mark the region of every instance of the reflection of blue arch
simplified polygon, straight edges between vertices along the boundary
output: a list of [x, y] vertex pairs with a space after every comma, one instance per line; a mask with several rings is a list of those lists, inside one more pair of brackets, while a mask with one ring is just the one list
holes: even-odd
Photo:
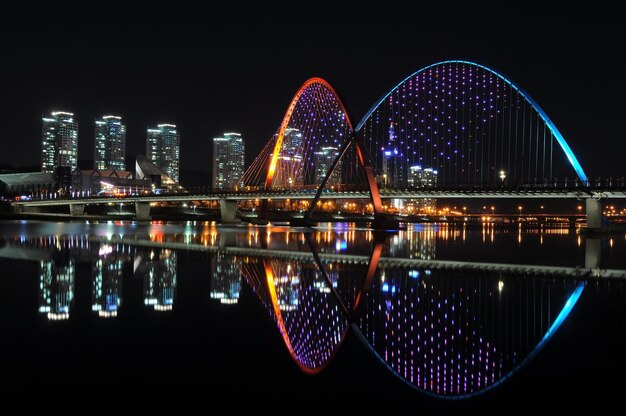
[[479, 64], [468, 61], [458, 60], [448, 60], [439, 62], [425, 67], [415, 72], [404, 79], [395, 86], [376, 103], [365, 115], [356, 127], [355, 131], [359, 132], [367, 120], [376, 109], [380, 106], [382, 102], [398, 88], [412, 77], [420, 73], [433, 67], [445, 64], [455, 63], [466, 64], [478, 67], [496, 75], [518, 92], [534, 108], [544, 121], [554, 136], [565, 153], [567, 158], [577, 174], [579, 178], [583, 183], [587, 183], [588, 178], [573, 152], [558, 129], [545, 112], [533, 98], [501, 74], [489, 68]]
[[384, 366], [398, 378], [410, 387], [424, 394], [441, 399], [464, 399], [477, 396], [487, 392], [499, 385], [509, 378], [533, 359], [543, 348], [556, 332], [568, 316], [579, 299], [585, 286], [585, 282], [581, 281], [576, 287], [572, 293], [568, 298], [560, 312], [542, 339], [537, 345], [514, 369], [494, 383], [480, 390], [468, 394], [456, 396], [447, 396], [431, 392], [417, 387], [409, 382], [381, 357], [378, 353], [365, 337], [356, 323], [352, 323], [351, 326], [357, 337]]

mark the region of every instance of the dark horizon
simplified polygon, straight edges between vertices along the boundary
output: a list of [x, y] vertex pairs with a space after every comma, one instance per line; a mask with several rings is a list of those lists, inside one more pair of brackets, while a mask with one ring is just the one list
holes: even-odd
[[625, 90], [619, 64], [606, 58], [620, 47], [626, 30], [611, 11], [574, 12], [574, 16], [552, 16], [538, 8], [504, 13], [495, 20], [489, 10], [464, 7], [453, 11], [427, 10], [419, 16], [370, 9], [321, 11], [279, 19], [269, 11], [261, 11], [255, 17], [232, 14], [169, 17], [163, 14], [142, 17], [129, 13], [122, 19], [105, 15], [73, 20], [56, 16], [29, 16], [29, 20], [3, 19], [0, 29], [0, 50], [6, 64], [1, 69], [5, 83], [1, 112], [3, 119], [2, 141], [13, 144], [2, 152], [0, 163], [18, 166], [40, 163], [41, 115], [56, 110], [73, 111], [79, 123], [79, 160], [93, 158], [94, 120], [105, 114], [121, 115], [127, 127], [127, 155], [144, 154], [146, 127], [166, 121], [177, 125], [181, 136], [181, 170], [211, 172], [211, 139], [227, 131], [241, 132], [246, 142], [246, 160], [248, 165], [277, 129], [292, 96], [306, 79], [319, 76], [330, 82], [341, 96], [354, 124], [399, 81], [427, 64], [450, 59], [464, 59], [483, 64], [511, 78], [540, 104], [561, 131], [590, 177], [625, 176], [622, 160], [626, 145], [618, 139]]

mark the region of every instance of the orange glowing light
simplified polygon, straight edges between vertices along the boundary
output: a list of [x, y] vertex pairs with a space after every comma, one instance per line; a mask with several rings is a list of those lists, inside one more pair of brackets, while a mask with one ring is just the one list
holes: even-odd
[[[304, 366], [302, 362], [299, 361], [291, 343], [281, 312], [277, 295], [274, 282], [274, 274], [270, 262], [263, 260], [269, 294], [271, 299], [273, 309], [280, 332], [284, 342], [291, 356], [301, 370], [306, 373], [311, 375], [316, 374], [323, 370], [326, 366], [330, 359], [320, 366], [316, 368], [311, 368]], [[340, 346], [347, 333], [347, 327], [343, 334], [340, 342], [337, 347]]]
[[330, 91], [335, 96], [346, 118], [346, 121], [350, 130], [352, 130], [352, 126], [346, 110], [342, 102], [339, 100], [338, 95], [330, 84], [322, 78], [316, 77], [309, 79], [301, 86], [292, 99], [280, 126], [272, 155], [267, 177], [265, 183], [265, 188], [270, 189], [276, 171], [278, 160], [285, 133], [297, 104], [301, 96], [308, 87], [314, 84], [320, 84]]

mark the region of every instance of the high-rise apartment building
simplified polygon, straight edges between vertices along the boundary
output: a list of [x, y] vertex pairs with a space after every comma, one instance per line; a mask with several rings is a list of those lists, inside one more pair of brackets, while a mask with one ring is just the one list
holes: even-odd
[[[438, 171], [431, 168], [423, 168], [418, 165], [409, 168], [408, 185], [411, 188], [428, 188], [437, 186]], [[436, 208], [436, 199], [432, 198], [420, 198], [422, 199], [411, 200], [414, 204], [415, 209], [418, 211], [434, 211]]]
[[50, 116], [42, 117], [42, 155], [41, 160], [43, 172], [54, 172], [59, 166], [68, 167], [73, 171], [77, 168], [78, 142], [78, 123], [75, 121], [73, 113], [61, 111], [52, 112]]
[[284, 133], [283, 140], [279, 156], [280, 170], [280, 174], [276, 175], [274, 182], [274, 186], [281, 187], [287, 187], [291, 188], [295, 186], [300, 186], [304, 185], [303, 168], [302, 160], [304, 153], [302, 132], [296, 128], [287, 128]]
[[94, 169], [99, 170], [114, 170], [122, 171], [126, 169], [125, 162], [126, 128], [119, 116], [108, 115], [99, 120], [95, 120], [95, 140], [94, 163]]
[[176, 125], [164, 123], [157, 125], [157, 128], [148, 128], [146, 140], [146, 157], [176, 182], [179, 182], [179, 173], [180, 165], [179, 161], [180, 153], [180, 137]]
[[[337, 147], [327, 146], [322, 148], [314, 153], [315, 157], [314, 161], [315, 173], [315, 184], [321, 184], [328, 173], [334, 161], [339, 155], [339, 150]], [[341, 162], [336, 166], [334, 174], [329, 179], [328, 186], [341, 184]]]
[[229, 189], [234, 188], [239, 185], [244, 173], [245, 163], [245, 150], [244, 141], [240, 133], [224, 133], [222, 137], [213, 138], [213, 154], [212, 187], [215, 189]]
[[409, 168], [409, 174], [408, 183], [409, 187], [414, 188], [418, 188], [433, 187], [437, 185], [438, 171], [431, 168], [427, 168], [423, 169], [421, 166], [417, 165]]

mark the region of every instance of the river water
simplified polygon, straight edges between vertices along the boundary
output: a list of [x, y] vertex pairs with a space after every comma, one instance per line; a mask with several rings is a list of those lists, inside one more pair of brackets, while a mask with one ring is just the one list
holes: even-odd
[[412, 224], [400, 232], [375, 232], [349, 224], [323, 224], [313, 229], [267, 226], [220, 227], [209, 223], [62, 223], [18, 221], [0, 223], [0, 327], [4, 377], [11, 382], [5, 393], [43, 391], [54, 394], [112, 389], [122, 396], [143, 390], [193, 402], [249, 397], [296, 398], [337, 398], [359, 403], [411, 404], [423, 408], [479, 408], [494, 403], [533, 408], [545, 403], [561, 407], [586, 403], [598, 406], [618, 402], [626, 360], [626, 235], [586, 238], [573, 229], [531, 229]]

